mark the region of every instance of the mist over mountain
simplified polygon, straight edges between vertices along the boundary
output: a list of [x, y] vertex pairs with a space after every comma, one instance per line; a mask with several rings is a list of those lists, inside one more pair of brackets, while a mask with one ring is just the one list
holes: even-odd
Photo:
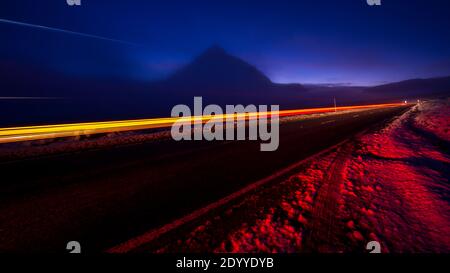
[[167, 84], [181, 86], [187, 86], [190, 88], [197, 88], [201, 89], [216, 88], [238, 90], [244, 90], [248, 88], [266, 88], [272, 85], [271, 80], [267, 77], [255, 67], [236, 57], [228, 54], [224, 49], [218, 46], [213, 46], [196, 58], [193, 62], [178, 70], [170, 77], [166, 81]]
[[300, 99], [307, 90], [300, 84], [278, 84], [274, 83], [265, 75], [255, 67], [251, 65], [239, 58], [229, 54], [222, 48], [218, 46], [213, 46], [200, 55], [191, 62], [177, 71], [167, 79], [162, 81], [157, 82], [152, 85], [152, 90], [162, 97], [169, 95], [167, 99], [172, 99], [191, 102], [194, 96], [202, 96], [207, 102], [221, 105], [226, 104], [250, 104], [288, 104], [292, 102], [292, 99]]
[[113, 78], [92, 78], [68, 75], [36, 67], [25, 66], [15, 63], [0, 63], [1, 80], [0, 85], [0, 97], [50, 97], [50, 99], [28, 100], [0, 100], [0, 106], [3, 112], [1, 124], [26, 124], [138, 118], [161, 116], [169, 116], [173, 105], [180, 104], [192, 105], [194, 96], [202, 96], [205, 104], [217, 104], [223, 106], [227, 104], [279, 104], [281, 109], [322, 106], [331, 106], [335, 97], [339, 105], [362, 103], [382, 102], [450, 95], [450, 77], [426, 79], [415, 79], [372, 87], [334, 86], [290, 84], [282, 84], [274, 83], [258, 69], [245, 61], [228, 53], [222, 47], [212, 46], [190, 63], [176, 71], [166, 79], [153, 82], [140, 82], [132, 80]]

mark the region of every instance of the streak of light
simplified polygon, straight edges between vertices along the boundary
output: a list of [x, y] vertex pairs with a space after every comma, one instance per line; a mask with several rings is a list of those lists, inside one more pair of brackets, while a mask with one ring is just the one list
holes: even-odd
[[139, 130], [170, 127], [176, 122], [186, 124], [204, 123], [212, 119], [215, 121], [227, 121], [256, 119], [261, 116], [271, 117], [272, 115], [277, 114], [281, 117], [313, 114], [342, 111], [405, 106], [405, 103], [393, 103], [391, 104], [381, 104], [333, 107], [303, 109], [299, 109], [262, 112], [240, 113], [216, 115], [176, 117], [172, 117], [145, 119], [114, 121], [94, 122], [63, 124], [19, 127], [0, 128], [0, 143], [6, 143], [57, 138], [85, 135]]
[[25, 27], [37, 29], [62, 33], [74, 35], [84, 37], [102, 40], [112, 42], [120, 43], [130, 45], [136, 45], [136, 44], [129, 42], [117, 39], [110, 38], [96, 35], [85, 33], [68, 30], [59, 28], [52, 27], [40, 25], [28, 23], [16, 21], [5, 19], [0, 18], [0, 23], [4, 23], [9, 24]]

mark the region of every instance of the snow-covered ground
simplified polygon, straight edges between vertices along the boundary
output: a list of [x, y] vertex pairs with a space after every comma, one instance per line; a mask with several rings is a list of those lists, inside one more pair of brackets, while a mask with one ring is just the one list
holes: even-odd
[[384, 127], [358, 136], [325, 155], [306, 164], [301, 171], [280, 183], [260, 190], [249, 196], [223, 213], [212, 215], [203, 223], [175, 242], [160, 248], [156, 252], [194, 252], [199, 251], [236, 252], [366, 252], [366, 243], [374, 240], [380, 243], [382, 252], [443, 252], [450, 253], [450, 150], [450, 100], [423, 102]]
[[113, 147], [121, 145], [137, 144], [145, 142], [154, 141], [170, 138], [170, 131], [160, 131], [156, 132], [128, 132], [112, 133], [101, 135], [84, 136], [70, 137], [58, 139], [37, 140], [33, 141], [21, 142], [5, 144], [0, 144], [0, 160], [9, 160], [26, 158], [38, 156], [54, 155], [55, 154], [77, 152], [95, 149], [99, 149]]

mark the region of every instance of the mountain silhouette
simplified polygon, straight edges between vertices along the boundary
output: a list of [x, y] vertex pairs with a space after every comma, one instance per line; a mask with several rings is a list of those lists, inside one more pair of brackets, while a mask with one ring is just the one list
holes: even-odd
[[267, 77], [255, 67], [236, 57], [228, 54], [224, 49], [218, 46], [213, 46], [208, 49], [189, 64], [177, 71], [167, 79], [166, 83], [179, 86], [182, 85], [191, 88], [198, 88], [203, 89], [207, 88], [222, 89], [231, 89], [236, 90], [252, 88], [267, 88], [273, 85], [268, 77]]
[[175, 101], [192, 102], [194, 96], [202, 96], [207, 102], [221, 105], [228, 104], [286, 104], [295, 101], [301, 97], [301, 95], [307, 91], [301, 84], [280, 84], [274, 83], [265, 75], [255, 67], [241, 59], [228, 53], [222, 48], [216, 45], [209, 48], [197, 57], [190, 63], [175, 72], [171, 76], [164, 80], [154, 84], [152, 89], [154, 93], [161, 97], [168, 96], [169, 100]]
[[413, 79], [392, 83], [366, 88], [367, 93], [385, 98], [412, 99], [416, 99], [433, 97], [446, 96], [450, 95], [450, 77], [436, 77], [438, 78], [418, 79]]
[[291, 109], [304, 107], [331, 106], [335, 97], [339, 105], [358, 104], [449, 96], [450, 90], [450, 77], [423, 79], [415, 79], [372, 87], [330, 86], [274, 83], [254, 66], [237, 57], [233, 56], [218, 46], [213, 46], [202, 53], [191, 62], [175, 72], [166, 79], [149, 83], [126, 79], [86, 77], [65, 74], [40, 67], [27, 66], [17, 63], [0, 62], [0, 71], [3, 76], [0, 82], [0, 97], [53, 97], [57, 99], [41, 100], [0, 100], [0, 105], [3, 115], [0, 119], [0, 125], [5, 126], [100, 120], [145, 118], [159, 116], [169, 116], [173, 106], [179, 104], [192, 105], [194, 96], [202, 96], [204, 104], [217, 104], [223, 106], [227, 104], [253, 104], [280, 105], [280, 109]]

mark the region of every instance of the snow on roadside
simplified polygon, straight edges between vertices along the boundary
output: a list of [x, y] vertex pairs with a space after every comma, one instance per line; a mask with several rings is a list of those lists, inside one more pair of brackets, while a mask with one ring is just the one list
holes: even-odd
[[85, 136], [71, 137], [60, 139], [39, 140], [6, 144], [1, 144], [0, 149], [0, 160], [8, 160], [55, 154], [64, 153], [77, 152], [87, 150], [105, 148], [121, 145], [125, 145], [165, 139], [170, 138], [170, 131], [162, 131], [160, 132], [131, 132], [111, 133], [99, 136]]
[[450, 119], [450, 99], [445, 100], [439, 100], [421, 103], [419, 107], [422, 113], [415, 118], [415, 122], [417, 126], [431, 133], [433, 133], [438, 137], [446, 141], [450, 141], [450, 123], [448, 122]]
[[250, 225], [245, 224], [239, 229], [234, 232], [215, 249], [216, 252], [232, 252], [236, 253], [261, 252], [281, 252], [294, 253], [298, 251], [302, 248], [302, 240], [304, 231], [307, 226], [309, 216], [312, 212], [313, 204], [313, 199], [317, 192], [318, 182], [322, 179], [324, 174], [321, 169], [326, 166], [322, 165], [308, 170], [289, 179], [289, 187], [293, 190], [292, 194], [284, 195], [281, 199], [279, 205], [269, 209], [262, 219], [258, 219], [254, 224]]
[[441, 129], [449, 126], [450, 119], [445, 114], [433, 116], [435, 112], [449, 113], [449, 105], [441, 102], [425, 102], [405, 114], [379, 133], [365, 135], [360, 140], [351, 165], [348, 169], [344, 188], [347, 192], [343, 196], [347, 203], [352, 204], [341, 209], [342, 216], [354, 221], [360, 226], [365, 235], [381, 242], [385, 251], [400, 252], [450, 252], [450, 187], [448, 179], [450, 159], [448, 154], [433, 143], [433, 139], [429, 139], [426, 134], [420, 134], [412, 127], [425, 124], [414, 122], [426, 120], [426, 127], [430, 133], [439, 134], [444, 138], [448, 137], [448, 130], [445, 135], [443, 130], [431, 130], [441, 125]]
[[[184, 239], [179, 239], [174, 245], [159, 249], [158, 252], [177, 251], [190, 252], [194, 251], [237, 252], [365, 252], [366, 243], [373, 240], [380, 242], [383, 252], [403, 253], [408, 252], [450, 252], [450, 187], [449, 183], [450, 161], [449, 152], [436, 145], [429, 132], [443, 140], [449, 140], [449, 103], [432, 101], [415, 107], [380, 130], [360, 136], [352, 142], [343, 145], [350, 145], [349, 154], [343, 154], [336, 150], [310, 163], [302, 171], [279, 184], [260, 191], [250, 196], [230, 212], [210, 219], [195, 229]], [[318, 204], [318, 196], [323, 195], [332, 199], [331, 205]], [[319, 219], [327, 209], [334, 213], [330, 219]], [[345, 160], [345, 164], [334, 165], [337, 160]], [[327, 183], [334, 183], [335, 187], [327, 187]], [[422, 134], [421, 129], [428, 132]], [[333, 192], [323, 192], [337, 189]]]

